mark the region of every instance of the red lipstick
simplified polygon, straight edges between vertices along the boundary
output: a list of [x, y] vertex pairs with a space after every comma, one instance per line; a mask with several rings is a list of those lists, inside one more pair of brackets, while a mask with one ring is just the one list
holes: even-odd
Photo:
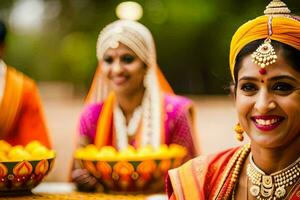
[[275, 115], [259, 115], [251, 117], [251, 119], [254, 123], [257, 128], [262, 131], [270, 131], [274, 129], [280, 125], [281, 123], [285, 118], [281, 116]]

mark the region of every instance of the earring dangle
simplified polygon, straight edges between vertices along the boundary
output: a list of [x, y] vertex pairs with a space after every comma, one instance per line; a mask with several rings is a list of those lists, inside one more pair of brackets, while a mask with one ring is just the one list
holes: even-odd
[[236, 132], [235, 135], [236, 139], [241, 142], [241, 140], [242, 142], [244, 138], [243, 133], [244, 131], [240, 124], [241, 123], [237, 123], [235, 126], [234, 131]]

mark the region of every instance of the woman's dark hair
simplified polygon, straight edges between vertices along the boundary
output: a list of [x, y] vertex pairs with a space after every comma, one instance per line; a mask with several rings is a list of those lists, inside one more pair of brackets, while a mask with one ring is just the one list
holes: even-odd
[[[272, 39], [271, 43], [277, 53], [278, 52], [280, 51], [283, 56], [286, 60], [293, 68], [295, 70], [299, 72], [300, 74], [300, 50], [297, 49], [289, 45], [273, 40]], [[256, 40], [246, 45], [239, 53], [236, 58], [236, 63], [234, 69], [234, 77], [237, 78], [238, 73], [241, 67], [242, 60], [247, 56], [253, 53], [264, 41], [264, 39], [259, 39], [261, 40]], [[237, 83], [237, 81], [236, 80], [235, 83], [235, 87]]]
[[6, 27], [3, 21], [1, 19], [0, 22], [0, 44], [4, 43], [7, 31]]

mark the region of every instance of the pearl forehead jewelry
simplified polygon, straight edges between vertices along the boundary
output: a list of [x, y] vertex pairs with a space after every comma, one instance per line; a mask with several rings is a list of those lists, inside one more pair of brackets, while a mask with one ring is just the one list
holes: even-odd
[[274, 63], [277, 61], [277, 56], [273, 46], [272, 46], [270, 38], [273, 32], [272, 31], [272, 21], [273, 17], [271, 16], [269, 17], [268, 26], [268, 36], [265, 40], [263, 44], [262, 44], [257, 48], [255, 52], [252, 53], [252, 62], [260, 66], [261, 70], [260, 68], [259, 73], [263, 75], [266, 74], [266, 70], [265, 67]]
[[286, 187], [291, 186], [296, 183], [300, 176], [300, 157], [293, 163], [284, 169], [274, 173], [268, 175], [256, 166], [253, 160], [252, 154], [250, 154], [250, 162], [247, 167], [247, 174], [248, 178], [252, 184], [249, 190], [251, 195], [255, 197], [259, 200], [274, 200], [283, 198], [287, 194]]

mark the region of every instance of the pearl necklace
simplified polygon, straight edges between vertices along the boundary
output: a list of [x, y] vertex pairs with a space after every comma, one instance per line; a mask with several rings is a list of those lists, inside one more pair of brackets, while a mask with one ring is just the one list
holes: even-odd
[[114, 115], [114, 122], [116, 134], [119, 142], [118, 144], [118, 148], [122, 149], [127, 147], [128, 141], [128, 136], [132, 136], [136, 133], [141, 120], [142, 112], [142, 106], [140, 106], [136, 107], [131, 118], [128, 123], [128, 125], [126, 125], [126, 119], [120, 107], [119, 106], [115, 106], [114, 112], [113, 117]]
[[274, 200], [283, 198], [287, 194], [286, 187], [293, 185], [300, 177], [300, 157], [293, 163], [284, 169], [274, 173], [268, 175], [256, 166], [253, 160], [252, 154], [250, 154], [250, 162], [247, 167], [247, 175], [249, 179], [253, 185], [249, 189], [251, 195], [255, 197], [259, 200]]
[[[143, 147], [149, 145], [156, 149], [158, 149], [161, 144], [161, 133], [163, 126], [162, 120], [163, 120], [162, 112], [161, 107], [162, 102], [161, 101], [162, 95], [160, 91], [159, 84], [158, 80], [157, 80], [155, 68], [150, 68], [144, 78], [144, 85], [146, 89], [144, 95], [142, 103], [142, 119], [132, 123], [137, 123], [137, 128], [140, 123], [142, 124], [140, 132], [141, 134], [140, 138], [141, 138], [139, 146]], [[122, 122], [122, 120], [119, 120], [117, 115], [115, 119], [115, 114], [116, 112], [114, 107], [114, 117], [113, 117], [116, 134], [116, 145], [119, 150], [127, 148], [128, 144], [128, 133], [126, 133], [126, 123]], [[135, 133], [137, 131], [130, 131]]]
[[136, 107], [131, 118], [128, 123], [128, 127], [126, 124], [126, 119], [121, 109], [117, 104], [116, 106], [115, 104], [113, 117], [114, 121], [114, 126], [116, 133], [116, 139], [117, 147], [119, 150], [126, 149], [128, 145], [128, 136], [134, 136], [137, 132], [138, 128], [141, 122], [143, 125], [141, 131], [141, 146], [149, 145], [153, 145], [151, 139], [152, 141], [152, 132], [151, 113], [149, 103], [150, 99], [147, 91], [145, 91], [142, 103], [140, 106]]

